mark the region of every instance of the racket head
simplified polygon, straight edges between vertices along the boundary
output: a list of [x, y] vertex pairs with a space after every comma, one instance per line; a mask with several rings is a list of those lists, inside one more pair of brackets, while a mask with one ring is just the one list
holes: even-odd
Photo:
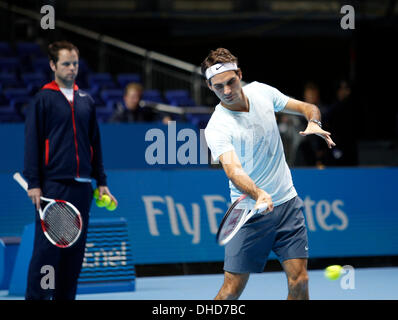
[[231, 205], [221, 221], [216, 237], [217, 242], [221, 245], [224, 245], [229, 242], [238, 231], [243, 224], [246, 217], [250, 210], [248, 206], [247, 201], [243, 201], [246, 199], [247, 195], [242, 195]]
[[41, 226], [44, 234], [49, 241], [54, 245], [60, 248], [65, 248], [70, 247], [79, 239], [83, 226], [83, 222], [79, 210], [70, 203], [63, 200], [55, 200], [44, 198], [41, 199], [47, 202], [43, 210], [40, 210]]

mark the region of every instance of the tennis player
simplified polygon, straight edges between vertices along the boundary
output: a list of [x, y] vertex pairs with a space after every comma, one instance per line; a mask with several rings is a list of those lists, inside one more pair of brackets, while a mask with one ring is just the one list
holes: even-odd
[[[38, 92], [27, 109], [25, 124], [25, 142], [24, 175], [28, 183], [28, 195], [35, 206], [36, 214], [34, 247], [28, 273], [28, 278], [25, 299], [30, 300], [44, 300], [48, 299], [65, 300], [71, 300], [75, 299], [78, 278], [81, 268], [84, 255], [90, 207], [93, 198], [92, 179], [96, 179], [100, 195], [108, 194], [117, 205], [117, 202], [107, 186], [107, 178], [103, 167], [99, 128], [97, 123], [94, 102], [88, 94], [80, 90], [75, 82], [78, 73], [79, 61], [79, 49], [71, 43], [64, 41], [50, 43], [49, 50], [49, 64], [54, 74], [54, 81], [47, 84]], [[83, 222], [83, 230], [78, 240], [69, 248], [59, 248], [51, 244], [44, 235], [41, 228], [38, 210], [40, 205], [40, 196], [67, 201], [71, 203], [80, 211]], [[42, 278], [46, 275], [41, 272], [44, 266], [50, 266], [54, 269], [55, 284], [54, 288], [42, 285]]]
[[215, 299], [238, 299], [244, 289], [251, 273], [262, 273], [271, 250], [276, 254], [286, 274], [288, 282], [288, 299], [309, 299], [307, 266], [308, 252], [308, 242], [303, 210], [303, 202], [298, 196], [292, 181], [291, 173], [286, 162], [274, 112], [289, 110], [304, 115], [309, 122], [305, 130], [299, 133], [304, 136], [314, 134], [324, 138], [329, 148], [335, 146], [330, 133], [322, 129], [320, 112], [317, 106], [296, 100], [283, 94], [275, 88], [259, 82], [253, 82], [241, 87], [242, 72], [238, 65], [238, 59], [226, 49], [219, 48], [208, 55], [200, 67], [209, 88], [220, 100], [205, 130], [205, 136], [213, 158], [220, 161], [226, 174], [229, 179], [231, 202], [235, 201], [241, 194], [248, 194], [251, 198], [253, 208], [264, 202], [269, 204], [265, 214], [250, 219], [225, 247], [224, 282]]

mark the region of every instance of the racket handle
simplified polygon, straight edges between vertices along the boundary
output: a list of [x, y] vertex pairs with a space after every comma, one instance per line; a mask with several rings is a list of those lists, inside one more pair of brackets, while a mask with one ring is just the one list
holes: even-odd
[[26, 181], [21, 175], [19, 172], [15, 172], [17, 173], [14, 173], [13, 177], [26, 192], [28, 191], [28, 185]]
[[262, 212], [266, 210], [268, 206], [268, 204], [266, 203], [262, 203], [264, 204], [260, 204], [258, 208], [254, 210], [254, 214], [257, 214]]
[[262, 203], [257, 209], [253, 209], [252, 211], [248, 213], [244, 220], [243, 224], [244, 224], [254, 216], [261, 213], [267, 209], [268, 205], [267, 203]]

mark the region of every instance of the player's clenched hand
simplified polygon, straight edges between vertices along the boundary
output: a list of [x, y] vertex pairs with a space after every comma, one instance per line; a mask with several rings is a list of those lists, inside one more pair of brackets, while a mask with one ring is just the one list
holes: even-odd
[[305, 131], [299, 131], [300, 135], [305, 136], [312, 134], [315, 134], [323, 138], [326, 142], [329, 148], [336, 146], [336, 145], [331, 138], [331, 133], [324, 130], [317, 124], [313, 122], [309, 122]]
[[40, 208], [40, 197], [42, 196], [42, 192], [40, 188], [33, 188], [28, 190], [28, 195], [32, 202], [35, 206], [38, 211]]
[[261, 204], [266, 203], [267, 203], [267, 209], [262, 213], [266, 214], [265, 213], [273, 211], [274, 208], [271, 196], [268, 193], [261, 189], [257, 189], [257, 196], [255, 208], [258, 208]]

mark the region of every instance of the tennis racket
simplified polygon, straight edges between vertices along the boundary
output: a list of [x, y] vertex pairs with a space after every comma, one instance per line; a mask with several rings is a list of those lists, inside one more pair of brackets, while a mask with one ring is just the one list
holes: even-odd
[[[70, 203], [63, 200], [57, 200], [40, 197], [41, 203], [39, 211], [39, 215], [41, 220], [41, 226], [44, 234], [49, 241], [54, 245], [60, 248], [66, 248], [72, 246], [80, 236], [83, 224], [80, 211]], [[28, 184], [18, 172], [13, 175], [13, 177], [26, 192], [28, 191]]]
[[220, 245], [224, 245], [228, 243], [236, 234], [246, 222], [254, 216], [261, 213], [268, 208], [266, 202], [260, 206], [256, 209], [250, 210], [247, 201], [243, 201], [247, 198], [247, 195], [245, 194], [240, 197], [231, 205], [221, 221], [216, 237], [217, 241]]

